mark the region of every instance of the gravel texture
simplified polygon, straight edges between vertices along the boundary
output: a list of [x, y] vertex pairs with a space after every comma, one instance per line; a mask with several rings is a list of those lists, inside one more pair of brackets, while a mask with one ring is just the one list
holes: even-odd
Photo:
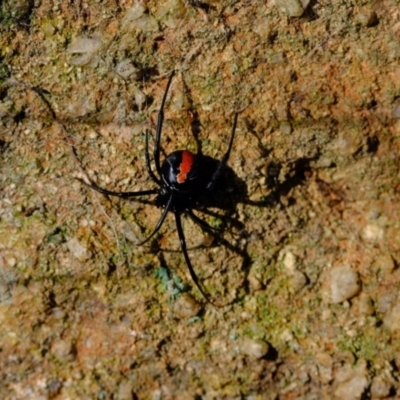
[[[400, 4], [397, 0], [363, 1], [182, 1], [58, 1], [4, 0], [0, 8], [0, 399], [391, 399], [400, 398], [400, 172]], [[144, 159], [146, 129], [153, 144], [159, 106], [171, 71], [176, 71], [166, 105], [161, 157], [177, 149], [187, 149], [219, 159], [227, 148], [235, 112], [239, 113], [236, 136], [222, 188], [227, 194], [224, 209], [213, 208], [210, 215], [198, 212], [210, 225], [221, 228], [220, 238], [214, 239], [187, 218], [183, 217], [190, 255], [197, 275], [211, 297], [226, 306], [217, 308], [206, 303], [191, 280], [170, 215], [152, 243], [137, 246], [155, 227], [162, 211], [147, 203], [108, 198], [88, 189], [77, 178], [90, 179], [109, 190], [129, 191], [153, 188]]]

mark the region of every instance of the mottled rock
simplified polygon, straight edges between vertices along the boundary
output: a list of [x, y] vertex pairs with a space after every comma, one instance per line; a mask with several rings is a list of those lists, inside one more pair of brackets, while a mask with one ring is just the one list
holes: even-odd
[[195, 316], [200, 312], [201, 308], [201, 304], [197, 302], [194, 298], [184, 292], [177, 300], [174, 305], [174, 310], [177, 316], [182, 319], [186, 319], [191, 318]]
[[299, 17], [303, 14], [309, 3], [309, 0], [275, 0], [275, 2], [279, 9], [283, 12], [287, 14], [291, 17]]
[[133, 394], [133, 382], [127, 380], [120, 383], [116, 394], [116, 399], [119, 400], [131, 400], [135, 398]]
[[384, 229], [381, 227], [377, 225], [373, 224], [369, 224], [364, 227], [364, 228], [361, 235], [364, 241], [372, 243], [376, 243], [378, 241], [382, 240], [384, 237]]
[[243, 338], [240, 348], [241, 352], [246, 355], [252, 358], [259, 359], [266, 355], [267, 354], [269, 350], [269, 346], [266, 342], [249, 338], [245, 338], [244, 340]]
[[360, 291], [361, 287], [359, 281], [358, 273], [349, 266], [339, 266], [332, 268], [329, 272], [330, 280], [329, 284], [331, 293], [331, 303], [339, 303], [348, 299], [356, 295]]
[[355, 367], [348, 364], [346, 365], [338, 371], [337, 371], [334, 382], [334, 395], [336, 399], [345, 400], [359, 400], [366, 388], [369, 384], [368, 378], [368, 374], [366, 362], [363, 360], [358, 363], [359, 364]]
[[72, 238], [68, 240], [66, 244], [69, 250], [78, 260], [82, 262], [88, 259], [91, 255], [89, 251], [75, 238]]
[[128, 11], [122, 21], [121, 30], [126, 32], [130, 32], [134, 30], [139, 30], [145, 32], [153, 32], [158, 30], [158, 24], [154, 17], [150, 15], [145, 14], [145, 9], [141, 3], [135, 3]]
[[269, 18], [265, 17], [264, 17], [257, 19], [254, 23], [253, 28], [253, 32], [257, 33], [262, 39], [266, 40], [270, 38], [272, 34], [271, 22]]
[[102, 43], [102, 35], [99, 33], [95, 33], [92, 35], [82, 35], [77, 37], [73, 39], [70, 45], [67, 50], [67, 53], [71, 55], [69, 62], [72, 65], [79, 66], [83, 66], [91, 62], [93, 58], [96, 53], [100, 48]]
[[376, 399], [388, 397], [390, 393], [391, 387], [392, 386], [389, 380], [382, 376], [375, 376], [372, 381], [370, 392], [371, 392], [371, 397]]
[[357, 24], [365, 27], [369, 27], [375, 25], [378, 21], [377, 15], [372, 9], [368, 8], [362, 8], [362, 9], [358, 11], [355, 15], [354, 20]]
[[397, 331], [398, 333], [400, 330], [400, 303], [398, 300], [388, 312], [384, 318], [383, 321], [385, 325], [392, 333]]
[[66, 357], [70, 355], [72, 352], [73, 347], [71, 342], [66, 341], [61, 339], [60, 339], [53, 341], [53, 342], [51, 346], [51, 351], [57, 358], [61, 359]]
[[140, 79], [142, 75], [140, 70], [134, 64], [131, 60], [126, 59], [119, 61], [115, 68], [118, 75], [125, 79], [138, 80]]

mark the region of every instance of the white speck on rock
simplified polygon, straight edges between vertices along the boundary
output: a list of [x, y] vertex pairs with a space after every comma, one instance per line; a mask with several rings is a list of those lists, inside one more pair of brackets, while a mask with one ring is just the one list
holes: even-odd
[[358, 273], [349, 266], [338, 266], [333, 268], [329, 271], [330, 279], [331, 301], [333, 303], [340, 303], [356, 295], [360, 291], [361, 287], [359, 281]]

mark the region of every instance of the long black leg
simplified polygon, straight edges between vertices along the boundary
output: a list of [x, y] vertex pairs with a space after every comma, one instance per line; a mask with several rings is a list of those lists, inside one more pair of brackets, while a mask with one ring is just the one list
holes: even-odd
[[120, 192], [110, 191], [106, 189], [100, 187], [93, 183], [88, 183], [83, 180], [78, 178], [79, 181], [85, 185], [105, 195], [115, 196], [118, 197], [123, 198], [127, 198], [139, 196], [155, 194], [159, 192], [158, 191], [157, 189], [146, 190], [142, 191], [128, 192]]
[[173, 199], [173, 192], [171, 192], [170, 196], [166, 204], [162, 214], [154, 230], [151, 234], [150, 236], [149, 236], [143, 241], [137, 244], [139, 246], [140, 246], [146, 243], [158, 232], [166, 218], [168, 212], [169, 212]]
[[167, 85], [159, 111], [156, 132], [156, 136], [154, 150], [154, 159], [156, 167], [156, 169], [160, 177], [162, 176], [161, 172], [160, 155], [160, 143], [162, 128], [164, 117], [164, 107], [169, 89], [172, 79], [174, 75], [174, 70], [171, 74], [169, 79]]
[[227, 162], [231, 151], [235, 134], [237, 124], [238, 114], [239, 113], [235, 113], [234, 121], [232, 131], [231, 137], [227, 152], [224, 155], [220, 161], [206, 188], [210, 191], [214, 186], [223, 168]]
[[149, 150], [148, 141], [148, 133], [146, 130], [146, 147], [145, 151], [146, 163], [147, 170], [152, 180], [160, 186], [161, 186], [161, 182], [159, 178], [157, 178], [157, 177], [152, 170], [150, 160]]
[[195, 284], [207, 302], [214, 306], [218, 306], [210, 299], [208, 295], [203, 289], [200, 284], [197, 276], [193, 268], [187, 252], [186, 242], [183, 230], [181, 221], [180, 212], [175, 210], [175, 217], [178, 234], [182, 251], [187, 265], [192, 279]]

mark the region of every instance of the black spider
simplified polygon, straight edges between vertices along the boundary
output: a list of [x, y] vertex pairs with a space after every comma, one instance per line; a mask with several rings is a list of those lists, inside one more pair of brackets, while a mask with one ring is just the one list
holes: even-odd
[[235, 114], [231, 137], [228, 149], [220, 161], [216, 162], [209, 157], [193, 153], [187, 150], [181, 150], [175, 151], [166, 157], [161, 165], [160, 160], [160, 144], [162, 128], [164, 117], [164, 107], [169, 89], [174, 73], [170, 75], [163, 98], [158, 116], [154, 149], [154, 159], [157, 175], [153, 172], [151, 167], [148, 142], [148, 135], [146, 131], [146, 149], [145, 153], [147, 170], [151, 178], [160, 188], [131, 192], [114, 192], [100, 187], [93, 183], [81, 182], [93, 189], [103, 194], [125, 198], [157, 194], [153, 204], [164, 209], [160, 218], [152, 234], [138, 245], [146, 243], [159, 231], [169, 211], [174, 213], [181, 248], [191, 276], [195, 284], [203, 296], [209, 303], [214, 304], [200, 284], [189, 258], [184, 234], [181, 221], [181, 214], [186, 213], [193, 221], [209, 231], [214, 229], [194, 213], [192, 209], [203, 204], [205, 200], [211, 195], [216, 183], [228, 160], [233, 143], [237, 121], [237, 113]]

